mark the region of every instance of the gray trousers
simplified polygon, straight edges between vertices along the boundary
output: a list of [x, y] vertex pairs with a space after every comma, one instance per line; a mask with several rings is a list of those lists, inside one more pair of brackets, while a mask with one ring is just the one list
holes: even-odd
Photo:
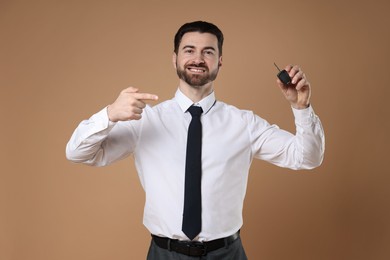
[[247, 257], [245, 253], [244, 249], [242, 245], [241, 239], [240, 237], [227, 247], [223, 247], [219, 249], [210, 252], [205, 256], [196, 257], [192, 256], [189, 256], [165, 249], [159, 247], [155, 244], [152, 239], [147, 258], [147, 260], [197, 260], [195, 259], [204, 260], [247, 260]]

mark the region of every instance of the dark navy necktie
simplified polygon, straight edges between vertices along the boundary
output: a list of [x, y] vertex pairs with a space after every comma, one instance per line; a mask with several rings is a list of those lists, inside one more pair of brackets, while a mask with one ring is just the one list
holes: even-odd
[[188, 110], [192, 116], [188, 131], [185, 174], [185, 184], [184, 205], [182, 230], [191, 241], [200, 233], [201, 229], [201, 166], [202, 136], [202, 127], [200, 117], [203, 111], [201, 107], [191, 106]]

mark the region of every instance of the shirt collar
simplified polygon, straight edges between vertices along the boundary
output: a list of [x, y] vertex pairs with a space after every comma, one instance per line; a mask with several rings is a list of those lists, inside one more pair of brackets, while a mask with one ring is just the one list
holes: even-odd
[[178, 88], [175, 95], [175, 99], [178, 103], [183, 112], [186, 112], [190, 106], [195, 105], [202, 107], [203, 111], [203, 114], [207, 114], [212, 107], [215, 103], [216, 102], [215, 95], [214, 91], [213, 91], [207, 96], [200, 101], [196, 103], [195, 103], [180, 91]]

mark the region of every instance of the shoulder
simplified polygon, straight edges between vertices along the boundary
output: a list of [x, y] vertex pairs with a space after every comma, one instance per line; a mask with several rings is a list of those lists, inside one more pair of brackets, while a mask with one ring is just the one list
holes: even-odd
[[221, 101], [217, 101], [215, 105], [216, 114], [220, 115], [224, 115], [237, 122], [241, 121], [242, 122], [249, 126], [255, 126], [259, 127], [260, 126], [265, 127], [263, 126], [268, 126], [269, 124], [266, 120], [256, 114], [255, 113], [255, 112], [251, 110], [241, 109], [235, 106]]

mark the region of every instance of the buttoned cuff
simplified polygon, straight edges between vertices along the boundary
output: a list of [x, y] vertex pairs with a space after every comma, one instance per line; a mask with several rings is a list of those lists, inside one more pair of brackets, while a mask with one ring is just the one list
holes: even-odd
[[298, 124], [303, 125], [310, 124], [315, 120], [316, 116], [313, 109], [311, 105], [307, 108], [303, 109], [296, 109], [292, 107], [292, 109], [295, 119], [295, 123]]

